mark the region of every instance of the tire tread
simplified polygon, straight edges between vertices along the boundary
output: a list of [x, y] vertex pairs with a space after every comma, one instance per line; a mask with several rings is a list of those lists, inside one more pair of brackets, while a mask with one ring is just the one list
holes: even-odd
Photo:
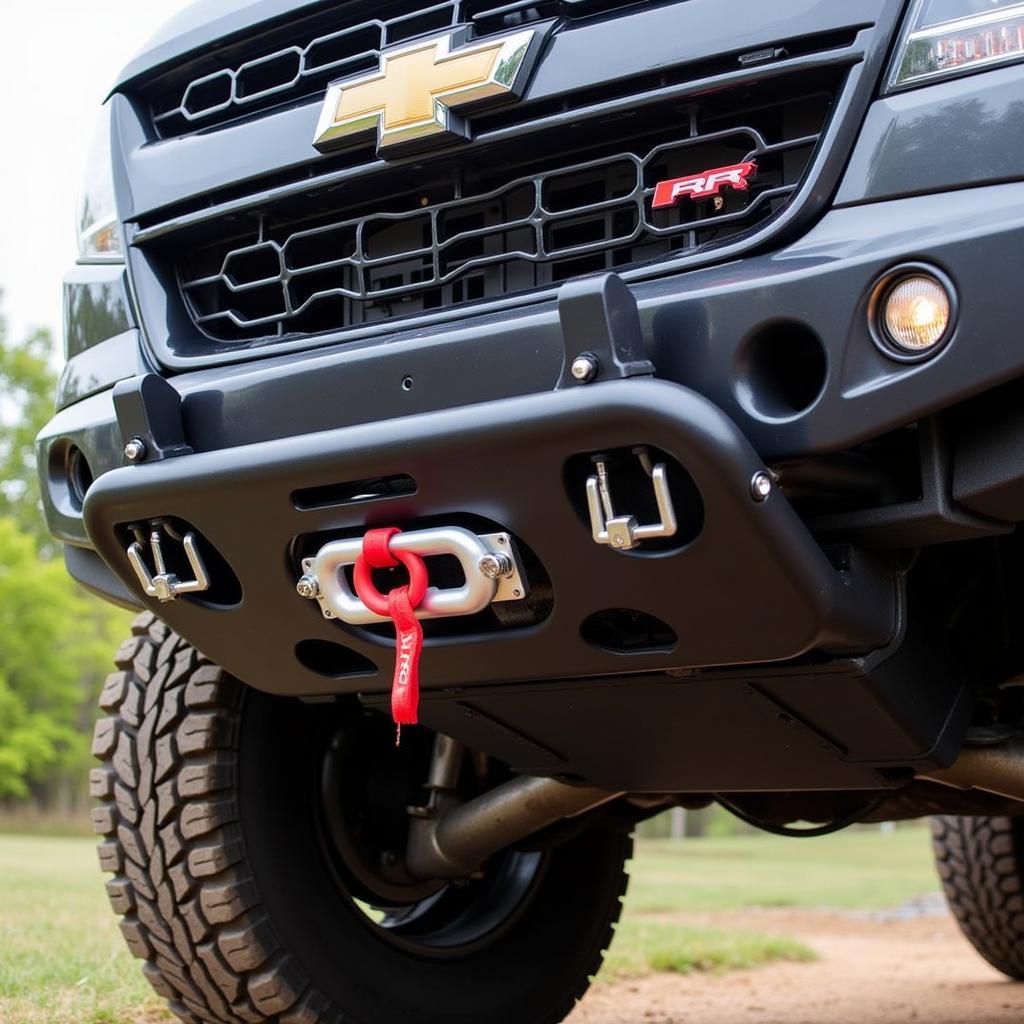
[[980, 954], [997, 969], [1012, 978], [1024, 981], [1024, 819], [1004, 817], [969, 817], [943, 816], [932, 819], [933, 845], [938, 871], [947, 901], [964, 934]]
[[244, 844], [232, 789], [237, 772], [235, 748], [243, 687], [192, 649], [149, 612], [134, 619], [131, 638], [121, 644], [99, 700], [106, 715], [96, 723], [92, 750], [101, 763], [90, 775], [90, 790], [99, 801], [92, 814], [102, 870], [112, 874], [106, 890], [131, 953], [142, 961], [143, 974], [175, 1015], [188, 1024], [311, 1024], [342, 1021], [280, 943], [269, 920], [259, 911], [259, 894], [246, 869]]

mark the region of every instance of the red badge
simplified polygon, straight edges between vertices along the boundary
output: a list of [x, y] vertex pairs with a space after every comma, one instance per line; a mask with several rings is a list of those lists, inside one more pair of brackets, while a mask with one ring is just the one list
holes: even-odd
[[718, 194], [723, 186], [728, 186], [736, 190], [747, 191], [749, 180], [756, 174], [757, 166], [755, 162], [744, 162], [737, 164], [708, 170], [699, 174], [658, 182], [655, 189], [653, 208], [657, 209], [673, 207], [684, 197], [695, 199], [710, 197]]

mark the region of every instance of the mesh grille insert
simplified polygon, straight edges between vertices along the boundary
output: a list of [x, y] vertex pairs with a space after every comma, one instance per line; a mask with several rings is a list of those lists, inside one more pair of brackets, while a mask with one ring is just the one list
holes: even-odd
[[[172, 258], [181, 293], [194, 322], [210, 339], [228, 343], [326, 332], [533, 290], [573, 277], [693, 251], [761, 224], [784, 206], [797, 188], [826, 121], [841, 76], [816, 72], [788, 76], [769, 88], [711, 97], [696, 105], [657, 105], [554, 133], [536, 134], [503, 149], [443, 157], [422, 166], [384, 167], [333, 190], [293, 197], [259, 210], [227, 215], [194, 232], [175, 235]], [[676, 208], [652, 210], [651, 201], [656, 182], [746, 160], [756, 160], [759, 169], [747, 192], [724, 189], [718, 198], [682, 201]]]

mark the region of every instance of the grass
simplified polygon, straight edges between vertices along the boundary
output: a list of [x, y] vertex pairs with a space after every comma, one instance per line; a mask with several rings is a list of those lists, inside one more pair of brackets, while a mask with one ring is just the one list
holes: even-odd
[[116, 1024], [144, 1019], [141, 1014], [161, 1004], [139, 972], [138, 965], [128, 953], [106, 898], [92, 840], [85, 839], [0, 835], [0, 1021], [4, 1024]]
[[642, 917], [634, 915], [625, 918], [620, 925], [600, 977], [603, 982], [642, 977], [655, 973], [725, 972], [730, 970], [749, 969], [780, 960], [806, 962], [816, 959], [816, 954], [803, 943], [786, 937], [762, 935], [758, 933], [709, 927], [645, 921]]
[[630, 887], [629, 906], [632, 912], [723, 911], [746, 907], [823, 907], [845, 909], [891, 908], [938, 887], [925, 828], [914, 827], [883, 834], [877, 831], [850, 831], [814, 840], [789, 839], [759, 834], [745, 837], [711, 838], [685, 842], [651, 841], [642, 844]]
[[[937, 888], [924, 829], [905, 830], [891, 834], [853, 833], [807, 842], [760, 837], [691, 840], [680, 844], [651, 840], [640, 845], [624, 919], [602, 976], [604, 981], [656, 972], [727, 971], [782, 959], [799, 961], [814, 957], [812, 951], [790, 939], [668, 921], [651, 915], [689, 911], [737, 910], [752, 906], [822, 906], [842, 908], [885, 908]], [[170, 1021], [127, 951], [107, 902], [91, 839], [0, 835], [0, 1024], [163, 1024]]]

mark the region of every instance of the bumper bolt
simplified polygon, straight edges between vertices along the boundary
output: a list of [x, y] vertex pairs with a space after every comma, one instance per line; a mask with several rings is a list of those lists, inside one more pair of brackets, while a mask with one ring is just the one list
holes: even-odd
[[756, 502], [764, 502], [771, 494], [773, 487], [772, 479], [768, 472], [758, 471], [752, 478], [750, 486], [751, 495]]
[[587, 383], [594, 379], [597, 373], [598, 367], [597, 359], [589, 353], [583, 353], [575, 358], [571, 365], [570, 371], [574, 379], [580, 383]]
[[513, 570], [513, 564], [509, 556], [500, 552], [489, 552], [481, 557], [478, 565], [482, 574], [489, 579], [498, 579], [510, 575]]
[[145, 457], [147, 452], [147, 446], [145, 441], [140, 437], [134, 437], [126, 443], [123, 451], [124, 457], [128, 462], [134, 463], [142, 461]]
[[319, 595], [320, 591], [319, 584], [315, 576], [306, 574], [302, 576], [298, 581], [296, 585], [296, 590], [299, 596], [308, 600], [315, 600]]

